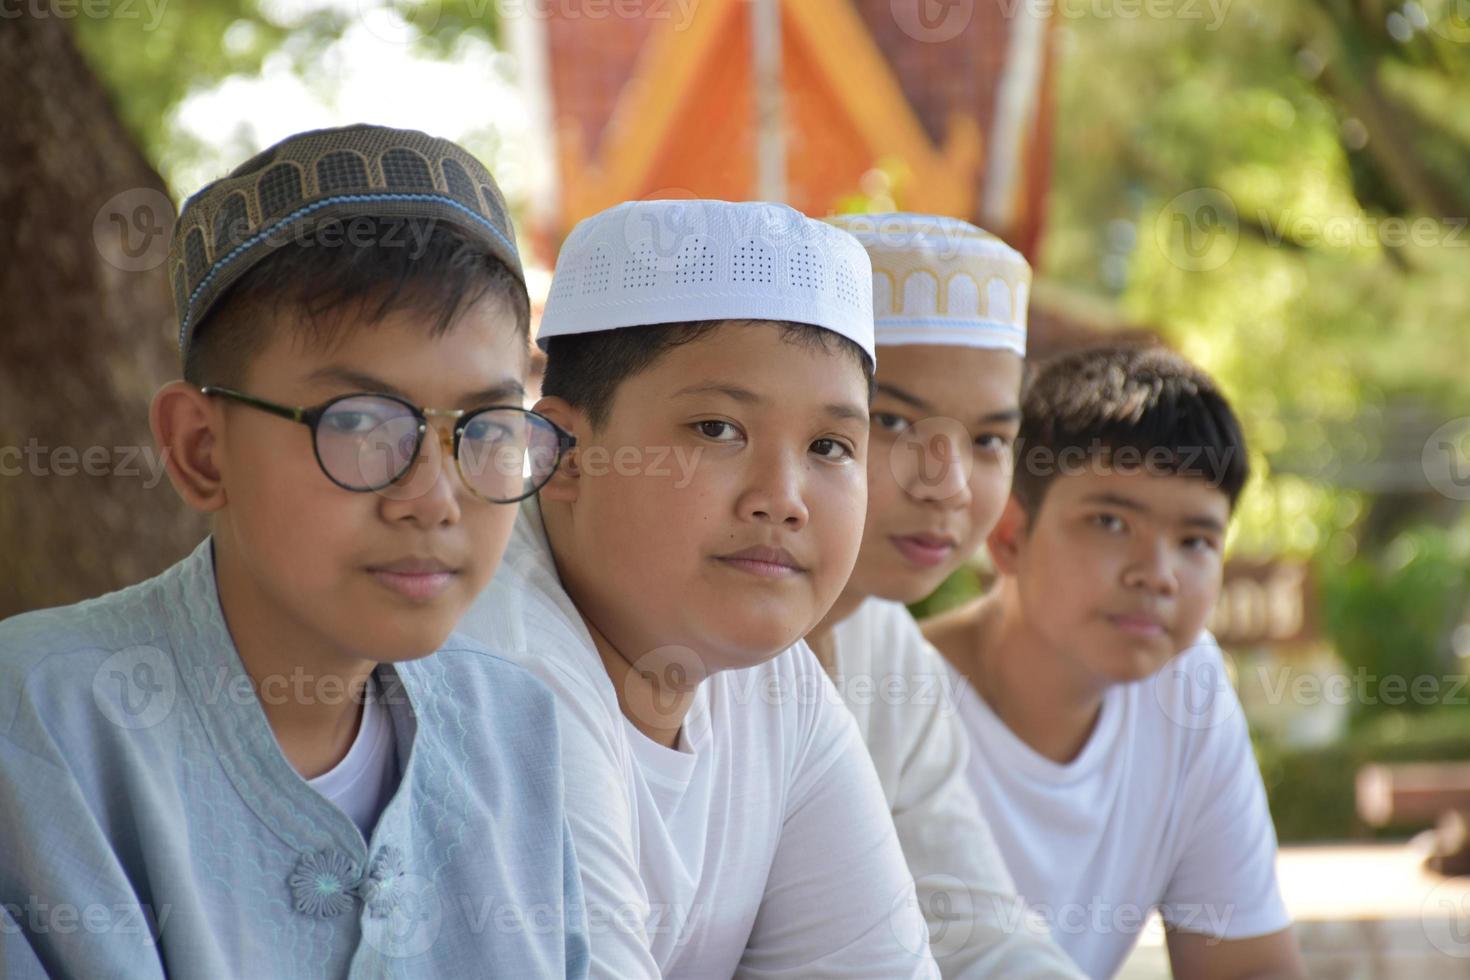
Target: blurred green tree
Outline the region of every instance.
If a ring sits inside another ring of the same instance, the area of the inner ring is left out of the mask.
[[[1465,518],[1468,425],[1445,422],[1470,415],[1464,376],[1470,355],[1470,32],[1466,4],[1369,0],[1233,0],[1215,22],[1176,17],[1127,19],[1102,15],[1061,21],[1057,164],[1044,272],[1110,298],[1219,377],[1246,423],[1258,477],[1241,504],[1232,547],[1247,554],[1317,556],[1328,634],[1347,664],[1380,676],[1444,672],[1455,663],[1450,639],[1467,603],[1466,552],[1451,529]]]
[[[1462,378],[1470,343],[1470,24],[1457,4],[1234,0],[1214,22],[1192,4],[1163,5],[1179,16],[1128,19],[1095,15],[1061,22],[1057,166],[1044,272],[1069,283],[1113,297],[1137,321],[1150,324],[1221,378],[1246,422],[1262,479],[1243,503],[1236,547],[1254,553],[1329,551],[1345,560],[1364,543],[1380,549],[1401,529],[1427,516],[1444,525],[1454,518],[1460,502],[1435,491],[1424,476],[1420,453],[1430,432],[1449,417],[1470,413]],[[1382,528],[1374,522],[1379,508],[1397,512]]]
[[[153,575],[185,554],[203,536],[203,521],[185,509],[168,487],[148,430],[147,406],[154,389],[177,373],[171,301],[162,269],[175,197],[158,173],[166,150],[187,155],[172,117],[185,96],[235,73],[256,72],[269,55],[285,56],[302,69],[337,39],[366,5],[304,6],[294,12],[270,0],[199,0],[184,8],[162,0],[37,0],[12,7],[0,32],[0,90],[6,93],[6,138],[0,141],[0,209],[12,247],[0,267],[0,308],[6,311],[0,338],[0,542],[0,616],[76,601]],[[468,31],[494,37],[496,8],[486,0],[426,0],[386,10],[407,23],[407,35],[438,51]]]

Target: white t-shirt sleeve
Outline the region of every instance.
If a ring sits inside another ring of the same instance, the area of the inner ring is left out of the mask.
[[[1045,922],[1031,913],[1018,893],[969,778],[970,740],[958,711],[956,679],[903,605],[871,598],[835,629],[836,679],[856,717],[884,789],[930,935],[931,950],[947,980],[967,980],[1000,976],[1022,980],[1083,977],[1071,960],[1051,939]]]
[[[525,504],[491,587],[479,596],[460,625],[460,630],[503,652],[542,681],[554,694],[560,735],[566,816],[581,876],[590,958],[589,976],[598,980],[644,980],[661,976],[648,937],[649,898],[639,867],[634,807],[631,798],[631,759],[616,696],[581,624],[580,618],[557,581],[533,496]]]
[[[940,685],[935,699],[921,698],[922,688],[910,685],[915,694],[898,707],[904,716],[897,732],[904,753],[891,806],[897,833],[916,883],[919,901],[930,931],[931,948],[947,980],[1003,976],[1017,980],[1082,977],[1075,965],[1050,939],[1046,924],[1031,914],[1017,890],[968,779],[969,740],[951,695]],[[882,664],[880,650],[873,661],[877,673],[894,666],[910,677],[934,677],[938,686],[950,678],[942,662],[911,621],[913,636],[902,636],[892,664]]]
[[[753,980],[839,976],[853,980],[895,980],[939,977],[930,952],[926,929],[878,778],[854,721],[815,658],[803,645],[800,656],[791,659],[800,674],[795,687],[814,694],[803,699],[792,750],[784,822],[761,904],[737,976]]]
[[[1173,713],[1173,722],[1195,729],[1200,742],[1183,787],[1191,820],[1159,913],[1172,928],[1233,940],[1275,933],[1292,924],[1280,894],[1276,873],[1277,841],[1262,781],[1239,700],[1225,671],[1222,653],[1209,636],[1181,658],[1179,669],[1166,668],[1156,680],[1177,686],[1164,702],[1188,706]],[[1197,711],[1201,703],[1209,703],[1208,711]]]
[[[650,903],[640,871],[633,829],[636,825],[629,796],[626,749],[621,716],[611,717],[596,688],[558,662],[549,661],[536,673],[555,693],[561,740],[567,818],[581,874],[590,949],[590,977],[623,980],[660,977],[646,930]]]

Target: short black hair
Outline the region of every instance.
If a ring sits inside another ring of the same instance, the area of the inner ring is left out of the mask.
[[[522,338],[529,334],[529,301],[522,281],[480,243],[448,223],[429,218],[356,216],[326,223],[281,245],[232,284],[194,331],[184,366],[184,378],[192,384],[240,386],[251,358],[267,345],[270,327],[284,313],[290,312],[315,345],[331,346],[350,313],[376,324],[392,313],[405,310],[424,313],[433,318],[427,336],[442,337],[462,310],[491,295],[499,298],[515,318]]]
[[[1249,476],[1248,454],[1240,423],[1225,396],[1206,373],[1166,347],[1133,344],[1095,347],[1062,354],[1038,366],[1022,397],[1022,419],[1016,444],[1013,493],[1029,517],[1035,517],[1052,482],[1065,471],[1067,457],[1108,464],[1120,470],[1137,469],[1202,479],[1227,495],[1232,511]]]
[[[625,380],[649,368],[672,349],[704,337],[728,323],[773,322],[780,327],[783,341],[847,356],[861,367],[871,398],[874,369],[866,352],[856,342],[824,328],[790,321],[700,320],[554,336],[547,343],[545,376],[541,388],[543,395],[559,397],[585,414],[594,431],[602,428],[607,421],[616,391]]]

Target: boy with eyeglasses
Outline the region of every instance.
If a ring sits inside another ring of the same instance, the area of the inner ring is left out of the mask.
[[[528,673],[450,630],[496,569],[521,500],[550,478],[569,437],[522,406],[529,305],[504,203],[490,173],[459,146],[415,132],[357,126],[291,136],[189,199],[177,224],[169,269],[177,300],[184,376],[155,395],[150,420],[174,486],[189,505],[212,516],[212,535],[191,555],[156,578],[86,603],[14,617],[0,626],[0,976],[470,976],[586,976],[587,950],[579,877],[564,815],[558,732],[549,692]]]

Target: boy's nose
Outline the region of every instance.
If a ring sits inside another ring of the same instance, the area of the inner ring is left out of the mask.
[[[968,505],[970,497],[969,479],[973,466],[968,433],[956,430],[953,420],[927,419],[911,428],[895,446],[891,462],[894,473],[907,494],[921,501],[941,502],[956,507]]]
[[[408,472],[396,483],[378,492],[384,501],[384,517],[389,520],[409,520],[427,527],[457,522],[460,515],[459,491],[461,482],[454,454],[453,422],[431,421],[419,451]]]
[[[805,460],[793,461],[788,453],[772,453],[754,462],[754,472],[748,487],[739,499],[738,508],[743,519],[763,523],[778,523],[794,530],[804,527],[810,516],[804,499],[802,473]]]
[[[1177,590],[1177,582],[1167,540],[1142,539],[1131,556],[1130,563],[1125,573],[1125,583],[1130,587],[1162,595],[1173,595]]]

